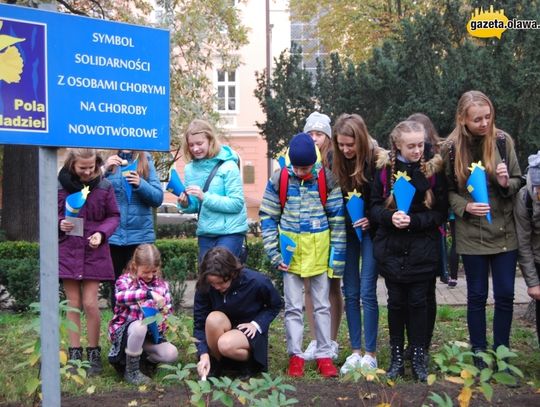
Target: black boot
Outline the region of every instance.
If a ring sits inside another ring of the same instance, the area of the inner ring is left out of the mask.
[[[76,375],[77,373],[77,366],[78,365],[69,363],[71,361],[82,361],[83,355],[83,351],[82,347],[68,347],[68,364],[70,364],[70,366],[68,370],[72,375]]]
[[[425,353],[424,347],[420,346],[416,346],[412,348],[412,354],[411,363],[413,376],[415,380],[422,382],[426,382],[428,374],[425,362]]]
[[[86,349],[87,353],[87,357],[90,364],[90,367],[87,373],[88,376],[94,376],[98,375],[102,372],[101,351],[101,347],[97,346],[98,347],[87,347]]]
[[[129,355],[126,349],[126,366],[124,376],[124,378],[128,383],[138,385],[149,384],[153,381],[148,377],[140,372],[140,353],[136,355]]]
[[[404,373],[403,345],[391,345],[391,361],[390,366],[386,374],[388,378],[393,380],[399,377],[403,377]]]
[[[483,369],[488,367],[488,366],[484,360],[479,356],[476,355],[477,354],[481,352],[485,352],[487,350],[479,348],[474,348],[476,349],[473,349],[474,354],[476,354],[473,357],[473,365],[481,371]]]

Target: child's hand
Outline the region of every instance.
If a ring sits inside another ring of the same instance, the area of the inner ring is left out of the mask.
[[[283,271],[288,272],[289,266],[282,262],[278,265],[277,269]]]
[[[181,206],[185,208],[186,207],[188,206],[188,197],[186,193],[184,192],[182,192],[178,198],[177,201]]]
[[[485,216],[489,213],[490,209],[490,208],[489,204],[470,202],[466,204],[465,211],[473,215],[478,216]]]
[[[74,229],[74,224],[71,222],[67,220],[64,219],[60,221],[60,230],[64,232],[69,232]]]
[[[89,244],[89,246],[93,249],[95,249],[99,247],[102,241],[102,236],[100,232],[96,232],[88,238]]]
[[[410,218],[405,212],[401,211],[396,211],[392,216],[392,222],[396,228],[400,229],[404,229],[407,228],[410,224]]]
[[[192,186],[187,186],[186,189],[186,194],[191,196],[195,196],[196,197],[202,202],[204,198],[204,194],[202,190],[199,186],[194,185]]]
[[[359,226],[362,230],[366,230],[369,229],[370,225],[369,219],[366,217],[365,217],[358,220],[352,224],[354,228],[358,228]]]
[[[509,183],[509,176],[507,167],[505,163],[500,163],[497,165],[496,172],[496,177],[497,181],[501,187],[506,188],[508,187]]]
[[[206,380],[206,378],[208,375],[210,371],[210,360],[209,355],[210,354],[206,353],[200,356],[200,360],[197,364],[197,371],[202,380]]]
[[[118,155],[113,155],[106,159],[104,166],[103,164],[103,168],[104,172],[108,171],[114,166],[128,165],[126,160],[122,160]]]
[[[159,294],[154,291],[151,291],[152,297],[153,299],[156,303],[159,309],[163,308],[165,304],[165,298]]]
[[[126,179],[128,183],[136,187],[138,187],[140,184],[140,178],[139,174],[135,171],[130,171],[128,175],[125,176]]]
[[[253,324],[249,323],[242,323],[237,326],[238,331],[239,330],[243,333],[249,338],[254,338],[257,331],[257,329]]]

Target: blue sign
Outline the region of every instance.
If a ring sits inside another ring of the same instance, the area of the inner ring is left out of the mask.
[[[169,151],[169,31],[16,6],[0,5],[0,144],[17,144],[62,147],[81,147],[161,151]]]

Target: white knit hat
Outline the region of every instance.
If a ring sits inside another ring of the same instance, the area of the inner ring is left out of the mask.
[[[319,131],[325,133],[331,139],[332,133],[330,123],[330,119],[327,115],[317,112],[313,112],[307,119],[303,130],[306,134],[311,131]]]

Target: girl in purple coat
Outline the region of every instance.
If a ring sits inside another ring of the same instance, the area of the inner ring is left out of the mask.
[[[87,324],[87,354],[90,365],[88,375],[98,374],[102,371],[101,358],[101,350],[99,346],[100,326],[100,313],[98,305],[98,292],[100,281],[115,279],[107,239],[112,235],[119,223],[119,214],[113,189],[110,183],[101,177],[100,167],[103,162],[94,149],[68,149],[67,157],[58,177],[59,183],[58,199],[59,235],[59,274],[70,307],[81,309],[85,313]],[[70,360],[82,360],[80,312],[67,312],[67,319],[77,326],[77,330],[68,330],[70,345],[68,351]],[[79,200],[79,207],[75,207],[68,196],[82,192],[86,199]]]

